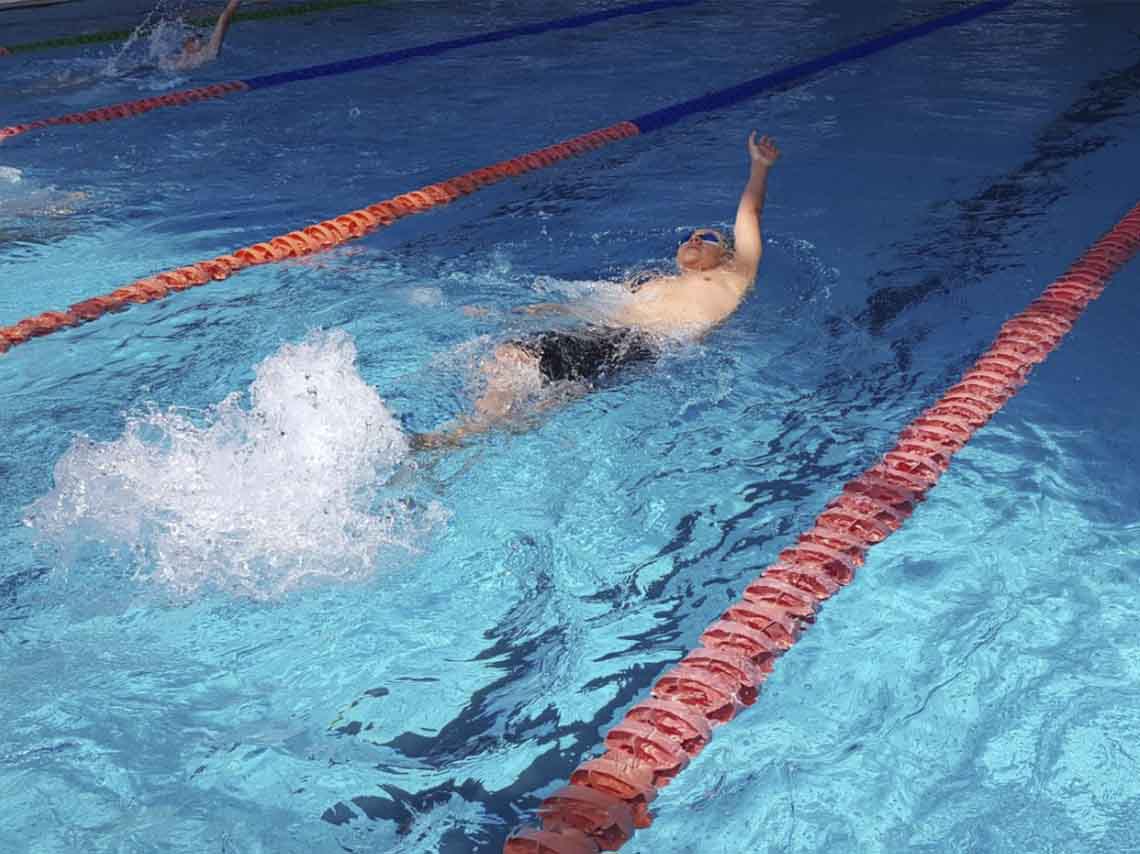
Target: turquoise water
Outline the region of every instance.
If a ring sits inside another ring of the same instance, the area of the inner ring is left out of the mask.
[[[0,370],[0,851],[489,852],[554,789],[730,600],[986,346],[1005,317],[1021,308],[1135,202],[1140,51],[1129,6],[1023,3],[753,101],[521,177],[315,258],[269,266],[11,350]],[[924,504],[781,661],[760,695],[655,802],[656,821],[624,850],[639,852],[1125,851],[1140,848],[1138,582],[1140,538],[1135,330],[1140,319],[1136,263],[1122,271],[1021,393],[972,441]],[[786,3],[694,6],[91,126],[42,131],[0,146],[0,293],[3,324],[543,145],[831,51],[919,16],[902,4]],[[771,179],[760,284],[739,313],[706,339],[550,415],[528,432],[495,434],[435,463],[406,456],[403,433],[436,426],[469,405],[478,361],[498,341],[534,326],[510,307],[598,292],[625,275],[664,267],[690,227],[729,224],[746,171],[744,136],[753,126],[775,135],[785,152]],[[3,123],[601,8],[553,1],[458,10],[441,3],[407,3],[234,28],[222,61],[191,76],[106,74],[111,48],[27,55],[4,67]],[[121,59],[145,61],[149,42]]]

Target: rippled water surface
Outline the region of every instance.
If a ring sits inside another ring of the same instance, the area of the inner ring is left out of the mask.
[[[1140,119],[1140,21],[1133,6],[1040,0],[910,42],[744,103],[511,180],[323,255],[265,267],[12,349],[0,363],[0,850],[16,852],[491,852],[570,771],[747,583],[984,348],[998,329],[1135,203]],[[625,849],[637,852],[1123,851],[1140,849],[1140,580],[1140,383],[1135,372],[1140,266],[1126,267],[1019,395],[972,442],[900,533],[872,551],[866,567],[779,665],[760,695],[655,802],[656,821]],[[0,145],[0,325],[600,127],[812,58],[961,3],[702,3],[99,124],[43,130]],[[669,263],[677,241],[695,226],[729,226],[747,169],[744,138],[753,126],[776,136],[785,154],[771,175],[760,283],[738,313],[704,340],[545,416],[529,431],[495,433],[453,454],[428,459],[408,451],[407,433],[437,427],[470,405],[479,361],[500,341],[542,322],[511,312],[518,303],[576,298]],[[0,125],[606,7],[602,2],[393,3],[234,26],[220,62],[180,77],[149,67],[174,29],[135,43],[1,58]],[[78,3],[49,14],[0,12],[4,43],[100,28]]]

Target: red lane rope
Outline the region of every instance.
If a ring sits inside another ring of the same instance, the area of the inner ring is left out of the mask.
[[[98,108],[6,127],[0,128],[0,141],[36,129],[55,125],[84,124],[114,120],[137,115],[168,106],[177,106],[220,97],[236,92],[249,90],[249,85],[242,81],[229,81],[206,86],[172,92],[159,96],[129,101]]]
[[[649,802],[708,744],[712,730],[755,701],[759,688],[776,662],[810,624],[821,604],[853,579],[869,548],[896,531],[947,469],[952,458],[1026,381],[1030,371],[1056,348],[1088,304],[1100,295],[1109,277],[1140,250],[1140,202],[1023,311],[1004,323],[992,345],[944,396],[901,430],[895,445],[876,465],[846,484],[797,542],[786,549],[702,635],[698,647],[655,681],[650,698],[635,705],[604,738],[605,753],[580,765],[571,775],[568,785],[543,800],[537,812],[542,828],[523,828],[506,840],[504,854],[592,854],[619,849],[637,829],[650,825]]]
[[[156,301],[173,293],[227,278],[247,267],[304,256],[343,244],[402,218],[445,204],[493,183],[534,170],[638,134],[638,127],[630,122],[622,122],[434,184],[386,200],[223,255],[144,278],[109,293],[73,304],[66,311],[49,311],[0,329],[0,354],[30,339],[94,320],[109,312],[118,311],[132,304]]]

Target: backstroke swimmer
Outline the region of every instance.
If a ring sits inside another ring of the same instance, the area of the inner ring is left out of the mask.
[[[697,340],[736,312],[754,283],[762,253],[760,225],[769,170],[781,154],[771,137],[757,138],[754,130],[746,141],[751,163],[750,176],[739,201],[731,246],[721,232],[708,228],[696,229],[675,253],[679,273],[650,279],[612,306],[601,306],[582,303],[545,303],[521,307],[528,314],[563,314],[583,322],[574,329],[543,332],[502,343],[481,366],[486,384],[471,413],[439,431],[413,435],[412,444],[417,449],[455,447],[470,437],[519,420],[526,415],[526,403],[544,387],[558,382],[585,392],[623,366],[653,359],[667,340]]]
[[[134,78],[144,76],[157,69],[176,72],[193,70],[217,59],[226,35],[242,0],[229,0],[207,39],[195,33],[184,39],[178,52],[158,59],[156,64],[144,63],[119,71],[116,66],[117,59],[112,61],[99,73],[75,73],[73,68],[59,76],[34,82],[19,88],[0,90],[2,95],[24,95],[65,92],[87,88],[109,79]]]
[[[166,70],[176,70],[180,71],[193,69],[216,59],[220,52],[227,31],[242,0],[230,0],[219,17],[208,40],[204,40],[198,35],[193,35],[185,39],[180,53],[172,58],[160,61],[160,67]]]

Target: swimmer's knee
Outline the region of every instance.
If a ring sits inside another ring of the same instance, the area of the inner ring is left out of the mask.
[[[536,371],[539,366],[539,359],[535,354],[516,344],[508,342],[496,347],[491,356],[482,362],[481,367],[484,374],[492,377],[501,375],[506,376],[517,376],[520,371]]]
[[[537,363],[537,356],[515,343],[507,342],[497,346],[494,352],[494,361],[520,366],[529,366]]]

